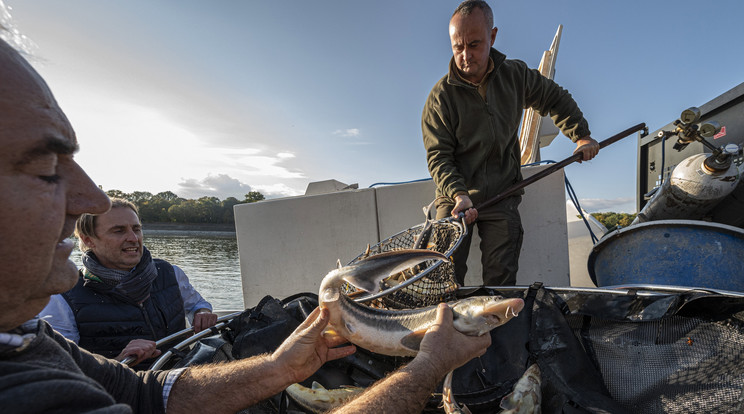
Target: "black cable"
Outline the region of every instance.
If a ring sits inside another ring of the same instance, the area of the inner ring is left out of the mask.
[[[588,221],[583,213],[583,211],[579,203],[578,198],[575,193],[567,177],[564,174],[565,184],[570,198],[578,212],[580,216],[584,222],[590,234],[593,244],[596,244],[599,240],[592,230]]]
[[[565,184],[569,198],[572,202],[586,226],[590,234],[593,244],[596,244],[599,240],[592,230],[589,223],[584,214],[577,197],[575,192],[567,177],[564,171],[564,178]],[[523,165],[522,167],[538,165],[543,163],[547,164],[556,163],[552,160],[544,160],[537,162]]]
[[[660,181],[659,188],[661,187],[665,179],[665,170],[664,172],[665,164],[665,146],[666,134],[662,134],[661,147],[661,156],[662,160],[661,165],[661,177]]]

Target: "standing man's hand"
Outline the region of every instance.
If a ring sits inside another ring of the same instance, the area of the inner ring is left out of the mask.
[[[352,354],[356,351],[356,347],[352,345],[344,346],[338,346],[348,342],[344,337],[328,333],[323,333],[329,321],[329,309],[317,307],[305,320],[272,354],[270,358],[278,364],[277,372],[284,374],[289,377],[289,384],[302,381],[317,371],[325,362],[345,357]]]
[[[597,155],[600,149],[599,143],[590,136],[585,137],[581,138],[576,141],[577,147],[573,153],[573,154],[582,153],[582,158],[579,162],[591,160],[593,158]]]
[[[468,195],[461,194],[455,196],[455,201],[456,203],[452,211],[452,216],[456,217],[462,212],[465,216],[466,224],[471,224],[477,219],[478,215],[477,209],[473,208],[473,204],[471,200]]]
[[[193,323],[194,333],[197,333],[201,331],[209,328],[213,326],[217,323],[218,315],[213,313],[208,309],[200,309],[194,314]]]
[[[162,354],[160,350],[156,349],[155,342],[153,341],[142,339],[134,339],[128,343],[118,356],[113,359],[118,361],[122,361],[127,357],[133,357],[136,359],[128,364],[130,367],[134,366],[147,359],[156,357]]]

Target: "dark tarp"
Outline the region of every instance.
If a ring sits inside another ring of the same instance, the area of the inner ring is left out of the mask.
[[[483,288],[467,293],[468,296],[493,294],[525,298],[526,306],[517,318],[491,332],[492,344],[487,353],[454,371],[453,386],[455,398],[475,413],[498,413],[500,400],[508,394],[529,365],[536,362],[541,370],[542,413],[683,413],[696,412],[741,413],[744,382],[744,296],[694,290],[684,292],[634,289],[615,292],[596,289],[546,289],[537,283],[528,288]],[[227,347],[215,346],[221,359],[232,346],[232,358],[243,358],[274,350],[318,304],[315,294],[299,294],[282,301],[269,297],[231,322],[221,337]],[[368,386],[408,360],[384,356],[359,348],[355,355],[326,364],[319,372],[303,384],[308,386],[314,380],[329,388],[345,385]],[[280,394],[243,412],[249,413],[300,412],[285,395]],[[426,412],[440,412],[441,395],[435,393],[427,405]]]

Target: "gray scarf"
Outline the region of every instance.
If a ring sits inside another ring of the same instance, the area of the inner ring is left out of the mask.
[[[138,305],[146,300],[150,295],[150,290],[153,282],[157,276],[157,269],[147,248],[143,246],[143,254],[139,263],[130,271],[125,271],[107,268],[102,265],[92,251],[85,252],[82,257],[83,266],[84,286],[90,288],[99,293],[111,296],[129,304]]]

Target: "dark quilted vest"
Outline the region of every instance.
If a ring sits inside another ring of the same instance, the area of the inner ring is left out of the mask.
[[[186,328],[185,313],[182,299],[173,267],[168,263],[159,259],[154,259],[158,272],[151,289],[151,296],[139,306],[125,303],[109,296],[100,294],[83,286],[84,280],[81,272],[78,282],[74,288],[63,294],[74,314],[80,335],[79,347],[110,358],[116,357],[132,339],[146,339],[155,341]]]

